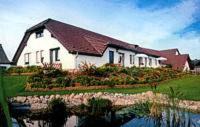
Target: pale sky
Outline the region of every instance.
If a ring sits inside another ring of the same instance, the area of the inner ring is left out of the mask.
[[[31,0],[0,0],[0,40],[10,60],[11,60],[21,41],[26,30],[30,27],[48,18],[50,18],[87,29],[125,41],[130,43],[137,44],[143,47],[156,49],[158,50],[172,48],[178,48],[181,53],[189,53],[192,59],[196,58],[200,59],[200,0]]]

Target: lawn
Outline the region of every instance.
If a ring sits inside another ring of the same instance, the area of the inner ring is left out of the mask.
[[[129,88],[113,88],[97,90],[86,90],[66,91],[58,91],[38,92],[25,92],[24,89],[24,85],[26,81],[27,77],[25,76],[5,76],[3,80],[4,82],[4,86],[6,91],[6,95],[8,96],[25,95],[37,95],[56,94],[68,94],[72,93],[89,92],[100,92],[98,91],[105,92],[111,92],[116,93],[114,92],[127,93],[138,93],[150,90],[152,90],[151,88],[146,86],[147,87]],[[157,87],[157,90],[162,93],[168,93],[169,89],[169,87],[173,87],[174,89],[174,90],[182,92],[184,96],[180,97],[181,99],[194,100],[200,100],[200,76],[190,75],[189,75],[182,78],[163,82]]]

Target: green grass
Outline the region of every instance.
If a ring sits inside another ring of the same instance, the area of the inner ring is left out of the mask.
[[[169,87],[172,87],[174,90],[179,91],[183,94],[183,96],[178,98],[182,99],[191,100],[198,100],[199,102],[200,98],[200,75],[189,75],[191,76],[187,76],[180,79],[170,81],[163,83],[158,87],[158,91],[162,93],[168,93],[169,91]]]
[[[7,124],[8,127],[12,127],[11,117],[10,116],[8,104],[6,99],[5,90],[4,84],[3,81],[2,70],[0,70],[0,106],[2,106],[3,111],[5,115]],[[0,125],[1,127],[1,123]]]
[[[147,87],[129,88],[111,88],[107,89],[91,90],[83,90],[63,91],[57,91],[37,92],[25,92],[24,89],[24,85],[26,81],[27,77],[25,76],[7,76],[5,77],[4,78],[4,84],[7,96],[26,95],[40,95],[59,94],[68,94],[72,93],[89,92],[109,92],[116,93],[114,92],[121,93],[137,93],[144,92],[149,90],[153,90],[151,88],[146,86]],[[173,87],[175,91],[176,90],[181,92],[185,95],[180,99],[196,100],[200,100],[200,76],[190,75],[179,79],[175,79],[165,82],[161,83],[157,88],[158,91],[162,93],[168,93],[169,89],[169,87]]]

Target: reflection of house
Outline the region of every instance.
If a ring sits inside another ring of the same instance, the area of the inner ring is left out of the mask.
[[[50,64],[55,65],[62,65],[62,69],[74,69],[78,68],[81,63],[85,62],[97,65],[95,66],[100,66],[104,64],[109,63],[119,64],[123,66],[129,67],[133,66],[144,67],[159,67],[162,65],[160,61],[161,55],[150,52],[145,52],[137,45],[127,43],[113,38],[90,31],[77,27],[54,20],[48,19],[34,26],[27,30],[18,49],[14,56],[13,61],[16,65],[24,66],[35,65],[46,65]]]
[[[6,68],[10,66],[10,62],[7,57],[5,53],[1,44],[0,45],[0,68]]]

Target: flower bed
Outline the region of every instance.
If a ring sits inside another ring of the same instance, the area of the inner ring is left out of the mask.
[[[126,85],[147,84],[152,84],[157,83],[162,81],[179,77],[180,77],[185,74],[184,73],[167,68],[141,68],[133,67],[129,68],[106,64],[106,65],[99,67],[97,67],[93,65],[89,65],[85,63],[84,65],[80,67],[80,71],[76,74],[72,74],[68,72],[56,69],[51,68],[49,69],[42,69],[35,74],[29,77],[28,82],[26,88],[30,90],[31,88],[38,89],[44,89],[63,88],[79,86],[79,87],[82,86],[86,87],[91,86],[97,86],[102,87],[100,86],[114,87],[118,85]]]

